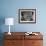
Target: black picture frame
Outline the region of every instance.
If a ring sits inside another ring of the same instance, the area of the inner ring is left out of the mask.
[[[36,9],[19,9],[19,23],[36,23]]]

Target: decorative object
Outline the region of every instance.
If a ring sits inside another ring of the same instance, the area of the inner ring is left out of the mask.
[[[36,23],[36,9],[19,9],[19,23]]]
[[[9,30],[8,34],[11,35],[10,30],[10,25],[13,25],[14,23],[14,19],[12,18],[5,18],[5,25],[9,25]]]
[[[27,32],[26,31],[25,35],[39,35],[37,33]]]

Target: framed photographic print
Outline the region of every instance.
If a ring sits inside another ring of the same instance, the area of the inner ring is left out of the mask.
[[[36,23],[36,9],[19,9],[19,23]]]

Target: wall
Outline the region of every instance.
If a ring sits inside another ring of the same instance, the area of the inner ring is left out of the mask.
[[[46,5],[45,1],[46,2],[45,0],[44,1],[36,0],[1,0],[1,12],[0,16],[5,17],[5,18],[8,17],[13,17],[15,20],[15,24],[16,25],[12,26],[11,31],[36,31],[45,32],[46,31],[46,27],[45,29],[46,25],[45,27],[46,21],[45,22],[46,16],[46,8],[45,3]],[[22,9],[20,8],[31,8],[29,9],[33,8],[34,9],[35,7],[36,11],[36,24],[19,24],[18,21],[18,9]],[[2,29],[1,27],[2,32],[9,31],[6,29],[9,28],[5,25],[2,25]],[[7,27],[8,28],[6,28],[6,27]],[[13,30],[13,28],[14,28],[14,29]]]
[[[46,5],[45,7],[46,3],[46,0],[0,0],[0,18],[4,20],[4,18],[11,17],[13,17],[15,19],[15,23],[14,26],[11,26],[11,31],[14,32],[15,31],[16,32],[21,31],[19,32],[31,31],[29,32],[33,31],[32,32],[38,31],[39,33],[39,31],[43,33],[45,35],[46,35],[45,31],[46,33]],[[18,9],[22,9],[20,8],[26,8],[30,9],[33,8],[34,9],[35,7],[36,11],[36,24],[22,24],[18,23]],[[8,25],[7,27],[4,23],[2,24],[1,22],[0,27],[0,31],[3,32],[8,32]],[[46,42],[44,40],[45,44],[46,44]],[[45,40],[46,40],[46,39],[45,38]]]

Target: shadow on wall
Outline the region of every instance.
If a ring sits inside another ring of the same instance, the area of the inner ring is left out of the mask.
[[[0,16],[0,46],[3,46],[3,35],[4,33],[2,31],[2,26],[5,22],[5,17],[4,16]]]

